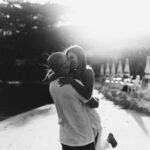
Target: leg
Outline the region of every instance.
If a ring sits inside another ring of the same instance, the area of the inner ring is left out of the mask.
[[[113,148],[115,148],[117,146],[117,142],[112,133],[109,133],[107,140],[109,144],[110,143]]]

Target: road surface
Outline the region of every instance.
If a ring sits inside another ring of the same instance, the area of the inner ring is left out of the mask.
[[[58,131],[57,116],[56,111],[54,105],[45,105],[47,106],[40,107],[36,109],[18,115],[10,118],[4,121],[0,122],[0,150],[61,150],[61,146],[58,140]],[[116,150],[150,150],[150,117],[132,111],[126,110],[121,109],[119,106],[113,105],[113,103],[107,100],[102,99],[102,95],[99,94],[100,99],[100,106],[98,110],[101,116],[101,120],[105,137],[109,132],[113,132],[118,142],[118,146]],[[95,95],[97,95],[97,91],[95,91]],[[111,149],[113,148],[108,148]]]

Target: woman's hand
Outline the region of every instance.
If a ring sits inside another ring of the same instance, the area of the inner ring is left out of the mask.
[[[98,108],[99,106],[99,99],[96,97],[92,97],[87,103],[87,105],[91,108]]]
[[[64,78],[60,78],[59,81],[58,81],[60,86],[62,86],[66,84],[70,84],[73,79],[72,77],[62,77]]]

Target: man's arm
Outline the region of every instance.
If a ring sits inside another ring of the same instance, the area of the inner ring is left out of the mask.
[[[68,83],[71,84],[74,89],[81,95],[86,99],[87,99],[87,100],[91,98],[91,93],[89,93],[85,86],[82,84],[80,83],[82,82],[79,82],[71,77],[67,77],[69,78],[64,80],[68,80]]]

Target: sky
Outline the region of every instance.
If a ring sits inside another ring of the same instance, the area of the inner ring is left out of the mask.
[[[150,11],[149,7],[150,5],[150,1],[148,0],[66,0],[62,1],[60,0],[62,2],[73,10],[73,12],[70,16],[68,23],[75,25],[82,30],[82,29],[87,31],[87,34],[84,35],[88,36],[87,35],[97,41],[97,46],[99,42],[100,44],[99,48],[104,49],[104,51],[109,49],[111,55],[115,52],[113,51],[126,48],[135,49],[146,48],[150,48],[150,21],[149,17]],[[96,47],[94,51],[97,51]]]
[[[68,22],[66,22],[77,26],[85,29],[86,27],[89,32],[90,30],[89,35],[91,35],[95,38],[103,39],[103,41],[109,41],[110,45],[114,45],[117,44],[119,49],[120,46],[126,45],[126,43],[130,44],[137,41],[137,46],[148,46],[147,40],[149,40],[150,30],[150,21],[149,17],[150,11],[149,7],[150,5],[150,1],[148,0],[50,0],[51,2],[55,2],[60,3],[67,6],[72,9],[73,13],[72,14],[68,14],[69,18]],[[40,2],[45,2],[48,0],[42,0]],[[34,1],[39,1],[37,0],[31,0]],[[132,45],[136,45],[135,43]]]
[[[149,0],[27,0],[27,1],[44,3],[45,2],[49,1],[55,3],[53,2],[60,3],[66,5],[72,9],[74,13],[73,12],[71,23],[74,24],[78,24],[76,25],[91,27],[100,28],[100,32],[102,32],[103,31],[107,36],[107,34],[112,36],[116,35],[117,36],[123,35],[128,36],[126,35],[130,33],[133,34],[139,33],[138,34],[142,33],[145,34],[150,33],[150,28],[149,30],[150,22],[149,17],[150,11],[149,7],[150,3]],[[89,19],[91,20],[89,24]]]

